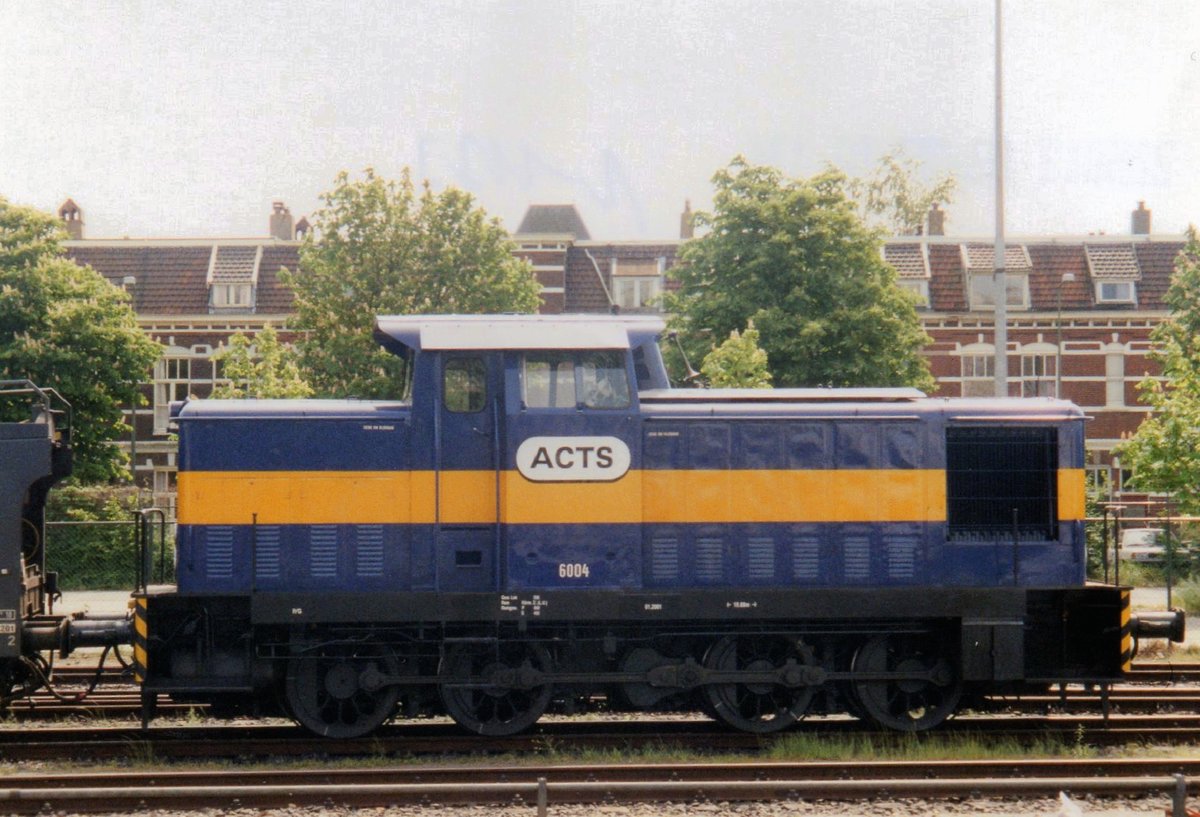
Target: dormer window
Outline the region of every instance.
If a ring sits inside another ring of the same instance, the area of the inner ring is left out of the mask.
[[[1085,244],[1085,252],[1091,277],[1095,288],[1095,300],[1097,304],[1136,304],[1136,282],[1141,279],[1140,266],[1133,244],[1120,242],[1109,244]]]
[[[247,284],[214,284],[211,289],[211,306],[216,307],[249,307],[251,303],[251,286]]]
[[[979,244],[962,244],[960,250],[963,268],[967,277],[968,301],[970,310],[981,310],[994,309],[997,297],[994,278],[996,264],[994,246]],[[1005,304],[1012,309],[1021,310],[1030,308],[1029,276],[1032,264],[1026,245],[1006,245],[1004,251],[1004,263],[1006,275],[1006,287]]]
[[[255,293],[263,249],[260,245],[234,245],[214,246],[211,254],[207,279],[209,290],[209,308],[211,312],[255,312]]]
[[[1097,304],[1110,303],[1131,304],[1136,302],[1136,285],[1134,281],[1097,281],[1095,285],[1096,299]]]
[[[615,303],[624,311],[660,311],[658,300],[661,295],[666,258],[660,257],[656,259],[621,259],[615,258],[611,259],[612,296]]]

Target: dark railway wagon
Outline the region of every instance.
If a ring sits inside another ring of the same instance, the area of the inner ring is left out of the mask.
[[[936,400],[908,390],[670,390],[657,343],[661,321],[645,317],[380,317],[376,337],[408,363],[397,401],[190,401],[175,410],[180,443],[176,585],[137,593],[137,665],[146,693],[211,702],[216,711],[284,709],[307,728],[328,736],[364,735],[393,717],[444,711],[470,731],[499,736],[529,727],[550,707],[572,708],[599,699],[619,708],[696,707],[739,729],[764,732],[787,728],[809,711],[847,711],[902,731],[934,727],[954,711],[964,693],[1013,690],[1059,682],[1119,680],[1132,655],[1128,589],[1085,583],[1082,413],[1062,400]]]

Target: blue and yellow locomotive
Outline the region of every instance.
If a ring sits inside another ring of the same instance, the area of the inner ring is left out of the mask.
[[[359,736],[398,716],[444,711],[471,732],[500,736],[530,727],[548,709],[605,696],[614,708],[696,707],[741,730],[765,732],[786,728],[810,711],[847,711],[899,730],[929,729],[953,713],[964,692],[1018,691],[1034,684],[1117,681],[1132,656],[1128,589],[1085,583],[1083,415],[1063,401],[930,399],[911,389],[677,390],[669,388],[658,344],[662,321],[642,316],[418,316],[379,318],[377,340],[408,363],[397,401],[190,401],[175,410],[179,436],[177,583],[137,594],[137,666],[148,700],[159,693],[212,703],[214,711],[269,710],[282,699],[293,718],[320,735]]]

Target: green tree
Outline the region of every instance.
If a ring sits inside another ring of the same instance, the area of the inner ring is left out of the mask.
[[[136,393],[135,384],[145,378],[162,349],[139,330],[127,295],[89,267],[80,267],[65,257],[61,242],[66,237],[56,218],[33,209],[14,205],[0,197],[0,379],[26,379],[57,390],[73,405],[73,442],[76,478],[87,483],[128,477],[126,456],[111,443],[130,433],[121,413]]]
[[[498,219],[488,217],[469,194],[451,187],[437,194],[426,181],[418,194],[407,167],[398,180],[384,180],[368,168],[362,180],[351,180],[345,172],[338,175],[334,189],[322,196],[323,206],[314,217],[314,229],[301,248],[300,271],[282,273],[295,294],[296,315],[292,325],[302,333],[298,346],[301,367],[309,383],[321,396],[396,397],[402,377],[402,360],[381,350],[371,336],[377,314],[533,312],[539,304],[539,286],[528,263],[512,256],[513,245]]]
[[[704,358],[701,368],[701,373],[710,386],[716,388],[771,388],[772,378],[768,365],[768,355],[759,345],[759,334],[751,321],[744,333],[733,330],[727,339]]]
[[[697,223],[709,231],[684,245],[675,273],[681,288],[664,299],[692,359],[699,359],[706,352],[704,336],[724,337],[752,321],[760,333],[776,386],[914,386],[929,390],[935,385],[921,350],[930,339],[921,328],[913,295],[898,288],[895,272],[881,257],[879,234],[864,225],[847,193],[847,177],[831,168],[810,179],[790,179],[774,168],[750,165],[740,156],[714,176],[714,211],[697,213]]]
[[[921,163],[907,156],[901,148],[895,148],[882,156],[873,174],[865,178],[848,180],[847,188],[851,197],[857,201],[863,219],[869,223],[880,222],[895,235],[916,235],[922,232],[926,217],[933,204],[946,204],[952,201],[958,181],[950,174],[943,174],[927,185],[918,180]]]
[[[1161,365],[1163,379],[1147,377],[1139,385],[1140,399],[1154,411],[1141,424],[1133,437],[1117,449],[1124,467],[1133,470],[1133,484],[1141,490],[1171,494],[1176,498],[1183,513],[1200,513],[1200,241],[1195,226],[1187,232],[1187,243],[1176,258],[1174,272],[1165,300],[1170,309],[1170,316],[1152,331],[1153,350],[1150,356]]]
[[[223,366],[223,377],[228,381],[213,390],[212,398],[308,398],[314,392],[301,375],[294,351],[288,346],[281,343],[274,328],[268,325],[251,338],[239,332],[232,336],[228,345],[213,356],[214,361],[220,361]]]

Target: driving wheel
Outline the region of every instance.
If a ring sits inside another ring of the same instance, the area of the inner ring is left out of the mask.
[[[552,697],[553,687],[549,684],[534,685],[534,673],[549,672],[552,657],[543,645],[525,642],[502,642],[488,645],[455,645],[446,653],[441,670],[442,681],[440,689],[442,700],[448,713],[463,728],[474,733],[487,736],[505,736],[518,733],[532,726],[545,711]]]
[[[393,716],[400,693],[398,685],[377,685],[371,681],[381,675],[396,676],[400,671],[400,662],[390,648],[383,645],[364,643],[332,643],[317,646],[293,656],[288,660],[285,689],[287,702],[293,716],[299,723],[319,735],[337,738],[357,738],[372,732]]]
[[[792,725],[806,712],[816,692],[816,686],[811,684],[797,685],[815,664],[812,652],[799,639],[762,635],[724,636],[709,649],[704,661],[706,670],[728,672],[782,673],[783,678],[791,676],[792,684],[760,681],[745,683],[711,684],[705,687],[704,693],[713,714],[724,723],[742,731],[758,733],[776,732]]]
[[[936,639],[917,635],[879,635],[866,642],[855,655],[852,668],[855,673],[887,673],[909,676],[884,680],[861,679],[853,681],[853,688],[866,715],[885,728],[911,732],[927,730],[940,724],[955,711],[962,693],[961,681]]]

